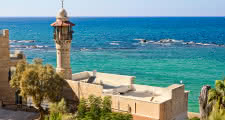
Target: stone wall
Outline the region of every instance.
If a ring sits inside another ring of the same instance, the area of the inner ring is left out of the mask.
[[[1,75],[0,80],[0,98],[3,102],[7,101],[9,103],[14,103],[15,99],[15,94],[14,90],[10,88],[8,79],[9,77],[10,58],[9,53],[10,55],[9,48],[9,31],[7,30],[2,30],[0,37],[0,77]]]
[[[87,99],[90,95],[101,96],[102,96],[103,87],[100,85],[86,83],[77,81],[67,80],[66,79],[67,85],[66,85],[67,87],[65,88],[66,92],[64,92],[64,97],[65,97],[71,100],[75,100],[83,98]]]
[[[160,118],[162,118],[162,120],[185,120],[187,118],[188,108],[188,92],[185,92],[184,87],[184,85],[173,85],[169,87],[168,88],[168,92],[171,92],[171,100],[167,101],[162,104],[161,105]]]
[[[134,99],[132,99],[117,95],[106,95],[105,93],[105,96],[111,96],[112,100],[112,109],[116,111],[123,112],[127,112],[132,114],[136,116],[142,116],[150,118],[156,120],[161,120],[160,117],[160,104],[148,102],[147,101],[143,101]]]
[[[188,108],[187,109],[188,99],[188,92],[185,92],[184,87],[184,85],[173,85],[164,89],[168,89],[167,90],[168,97],[172,98],[168,100],[161,103],[157,103],[134,99],[124,96],[120,95],[104,94],[103,91],[103,87],[100,85],[86,83],[77,81],[67,80],[68,86],[67,85],[67,90],[64,94],[66,98],[69,98],[74,100],[78,100],[82,98],[88,99],[87,98],[91,95],[93,95],[102,97],[107,96],[111,96],[112,104],[112,109],[115,111],[122,112],[126,112],[130,113],[135,116],[147,118],[150,118],[154,120],[183,120],[187,118],[187,114]]]

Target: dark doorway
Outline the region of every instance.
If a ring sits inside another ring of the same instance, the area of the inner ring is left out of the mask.
[[[17,90],[15,94],[16,100],[16,104],[19,105],[17,104],[22,104],[22,96],[20,96],[20,90]]]
[[[11,72],[11,69],[9,69],[8,76],[8,83],[11,79],[11,74],[12,76]]]

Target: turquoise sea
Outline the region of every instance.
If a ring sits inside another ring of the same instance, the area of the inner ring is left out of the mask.
[[[71,58],[71,64],[73,72],[79,72],[87,70],[91,71],[96,70],[102,72],[136,76],[135,83],[139,84],[166,87],[172,84],[179,84],[181,80],[185,85],[185,89],[190,91],[189,100],[189,111],[198,112],[198,98],[201,87],[207,84],[213,86],[215,80],[222,79],[225,75],[225,18],[221,17],[149,17],[137,18],[133,17],[127,18],[111,18],[77,17],[70,20],[76,24],[74,28],[74,38],[72,43]],[[24,51],[26,53],[28,61],[32,61],[33,58],[43,58],[45,62],[56,66],[56,56],[55,47],[53,39],[53,30],[49,25],[56,20],[52,17],[47,18],[37,17],[35,18],[0,18],[0,29],[10,29],[11,50],[19,49]],[[139,43],[145,39],[148,43]],[[172,39],[170,40],[160,40],[162,39]]]

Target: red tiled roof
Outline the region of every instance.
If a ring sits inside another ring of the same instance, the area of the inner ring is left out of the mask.
[[[53,23],[52,22],[51,26],[56,26],[54,27],[61,26],[66,26],[64,27],[70,26],[74,26],[76,25],[69,21],[57,21]]]

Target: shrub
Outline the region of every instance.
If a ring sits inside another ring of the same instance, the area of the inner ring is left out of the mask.
[[[47,116],[46,115],[45,120],[75,120],[75,116],[71,114],[68,113],[68,111],[65,100],[63,98],[60,102],[56,103],[51,103],[50,106],[49,112],[50,112],[49,116]]]
[[[91,109],[87,112],[87,116],[90,118],[94,120],[100,120],[101,113],[101,109],[102,99],[100,97],[96,97],[91,95],[88,99],[89,100],[90,108],[88,109]]]
[[[196,117],[192,118],[188,120],[200,120],[200,118]]]
[[[55,113],[66,114],[68,111],[65,100],[63,98],[60,102],[56,103],[51,103],[50,106],[50,110],[49,108],[50,113]]]
[[[121,113],[113,112],[111,115],[112,119],[110,120],[132,120],[132,115],[127,113]]]
[[[100,97],[96,97],[92,95],[88,99],[88,101],[83,99],[81,100],[79,105],[78,108],[77,116],[78,120],[132,120],[132,115],[127,113],[124,113],[112,112],[111,107],[112,103],[111,101],[111,97],[104,97],[103,101]]]
[[[77,115],[78,119],[86,118],[85,117],[88,110],[87,109],[87,101],[85,99],[81,99],[80,102],[80,104],[78,106],[78,110]]]

